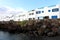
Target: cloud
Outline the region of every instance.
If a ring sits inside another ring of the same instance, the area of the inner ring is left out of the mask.
[[[21,14],[27,11],[22,8],[13,8],[6,6],[1,6],[0,9],[0,19],[5,17],[8,16],[19,14]]]
[[[23,12],[24,12],[27,11],[22,8],[13,8],[6,6],[2,6],[4,7],[0,7],[0,14],[15,14]]]

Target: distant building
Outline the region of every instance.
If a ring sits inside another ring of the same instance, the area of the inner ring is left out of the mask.
[[[28,20],[32,20],[35,19],[36,15],[35,10],[30,10],[32,11],[28,11],[28,18],[27,16]]]
[[[39,8],[26,12],[18,13],[13,15],[9,17],[7,17],[4,19],[3,20],[7,19],[5,20],[11,20],[18,21],[29,20],[38,19],[42,19],[46,16],[48,16],[50,20],[51,19],[55,19],[60,18],[60,5],[53,5],[51,6]]]
[[[27,13],[23,13],[21,14],[17,14],[15,18],[15,21],[21,21],[29,19],[27,17]]]
[[[33,11],[28,12],[29,14],[28,18],[30,19],[34,19],[32,18],[37,19],[42,19],[46,16],[48,16],[50,20],[51,19],[55,19],[60,18],[60,5],[54,5],[46,7],[38,8]]]

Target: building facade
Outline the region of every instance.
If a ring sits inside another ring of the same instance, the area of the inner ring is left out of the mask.
[[[48,16],[50,20],[51,19],[55,19],[60,18],[60,5],[54,5],[50,6],[39,8],[26,12],[19,13],[12,15],[11,13],[11,16],[7,16],[1,20],[7,21],[12,20],[17,21],[30,20],[38,19],[42,19],[46,16]]]
[[[50,20],[51,19],[55,19],[60,18],[60,5],[51,5],[53,6],[44,7],[35,9],[34,11],[31,11],[32,14],[33,12],[33,15],[30,15],[27,17],[34,19],[32,18],[37,19],[42,19],[46,16],[48,16]],[[29,11],[29,15],[30,13]]]

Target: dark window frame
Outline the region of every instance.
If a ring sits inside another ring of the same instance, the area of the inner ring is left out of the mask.
[[[51,12],[51,10],[48,10],[48,12]]]
[[[38,14],[38,11],[36,11],[36,14]]]
[[[42,11],[39,11],[39,15],[41,12]]]
[[[33,15],[34,15],[34,13],[30,14]]]
[[[51,16],[52,19],[57,19],[59,17],[56,15]]]
[[[42,12],[40,11],[36,11],[36,14],[40,14]]]
[[[44,11],[41,12],[44,13]]]
[[[38,21],[40,19],[38,16]]]
[[[56,8],[52,9],[52,12],[58,12],[59,10],[59,8]]]
[[[30,13],[29,15],[34,15],[34,13]]]

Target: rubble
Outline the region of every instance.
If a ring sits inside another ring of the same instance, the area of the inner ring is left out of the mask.
[[[23,23],[25,24],[22,24],[24,26],[21,26],[21,23],[20,21],[11,21],[13,20],[8,21],[4,21],[0,22],[0,30],[6,31],[14,33],[23,33],[36,36],[55,36],[60,35],[60,19],[45,19],[41,20],[30,20]],[[19,22],[20,22],[20,23],[19,24]]]

